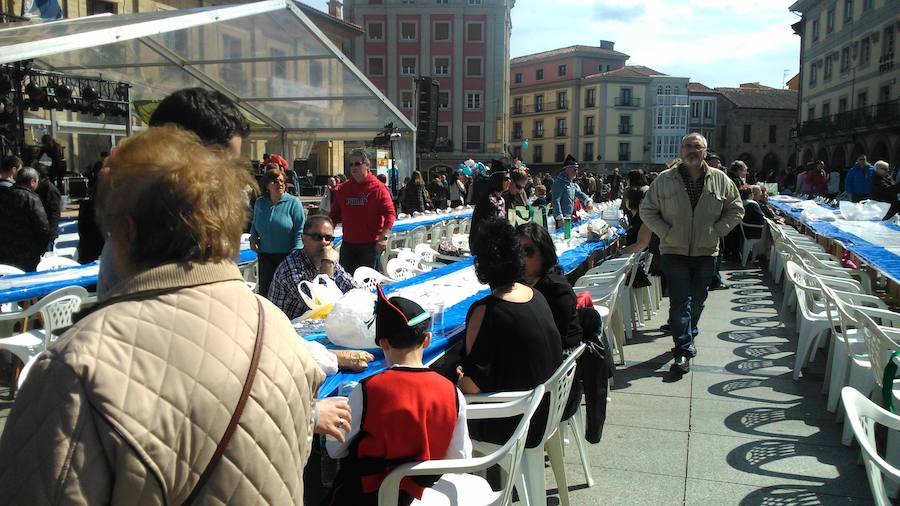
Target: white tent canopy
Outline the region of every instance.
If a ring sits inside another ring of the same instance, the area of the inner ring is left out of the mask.
[[[412,158],[415,127],[290,0],[269,0],[255,3],[120,15],[100,15],[46,23],[22,25],[0,30],[0,64],[33,58],[37,68],[131,83],[134,104],[151,104],[180,88],[200,86],[220,91],[236,101],[251,122],[255,137],[281,138],[282,142],[294,140],[369,140],[391,122],[404,133],[401,151]]]

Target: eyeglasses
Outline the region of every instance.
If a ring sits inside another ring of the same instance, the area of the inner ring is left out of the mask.
[[[532,245],[524,245],[523,248],[524,253],[526,257],[530,257],[534,256],[537,252],[537,249]]]
[[[706,146],[699,144],[683,144],[682,147],[685,148],[691,148],[697,150],[705,150]]]
[[[284,185],[286,184],[284,179],[278,179],[270,181],[270,184]]]
[[[306,233],[302,234],[316,241],[321,241],[324,239],[325,241],[330,243],[334,240],[334,236],[325,234],[315,233]]]
[[[364,161],[355,161],[350,163],[350,166],[360,166],[365,165],[368,163]]]

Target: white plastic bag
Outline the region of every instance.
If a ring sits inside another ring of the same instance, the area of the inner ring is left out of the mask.
[[[801,220],[808,221],[836,221],[836,215],[830,209],[817,205],[809,205],[807,206],[803,206],[803,210],[800,216]]]
[[[846,201],[840,201],[840,209],[842,218],[849,221],[880,221],[887,213],[891,204],[870,200],[864,200],[858,203]]]
[[[298,291],[300,296],[306,304],[309,309],[305,314],[301,316],[301,320],[312,318],[324,318],[331,310],[335,302],[343,296],[343,292],[339,288],[332,279],[325,275],[320,274],[311,281],[301,281],[298,285]]]
[[[325,319],[326,335],[329,341],[339,346],[354,349],[377,349],[375,342],[375,318],[374,311],[376,295],[369,291],[361,289],[354,289],[349,291],[339,300],[335,303],[333,308]]]

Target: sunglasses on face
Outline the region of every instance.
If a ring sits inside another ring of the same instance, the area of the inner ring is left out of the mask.
[[[283,185],[285,185],[285,180],[281,179],[276,179],[278,180],[274,180],[270,181],[270,184]]]
[[[350,166],[359,166],[366,165],[366,162],[362,161],[355,161],[350,163]]]
[[[523,250],[526,257],[530,257],[534,256],[537,252],[537,249],[532,245],[525,245],[524,247],[523,245]]]
[[[313,233],[303,233],[308,237],[316,241],[321,241],[324,239],[325,241],[330,243],[334,240],[334,236],[325,234]]]

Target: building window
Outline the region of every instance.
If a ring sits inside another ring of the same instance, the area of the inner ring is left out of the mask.
[[[450,110],[450,91],[439,91],[438,99],[439,103],[439,110]]]
[[[557,163],[561,163],[565,160],[566,154],[566,144],[555,144],[555,152],[554,161]]]
[[[893,58],[895,41],[893,27],[889,26],[884,29],[883,33],[882,48],[882,56],[885,60],[889,60]]]
[[[478,6],[482,5],[482,0],[468,0],[468,5],[473,6]]]
[[[465,151],[471,151],[478,152],[482,151],[481,125],[466,125],[465,130]]]
[[[513,114],[522,114],[523,110],[523,99],[520,97],[515,97],[517,98],[513,98]]]
[[[368,75],[373,76],[384,76],[384,57],[380,56],[376,57],[371,56],[367,58],[368,62]]]
[[[620,142],[618,145],[618,161],[630,161],[630,142]]]
[[[449,75],[450,57],[435,57],[434,62],[434,75],[439,76],[445,76]]]
[[[595,88],[589,88],[586,90],[585,101],[585,107],[593,107],[596,105],[595,94]]]
[[[856,107],[859,108],[863,108],[867,106],[867,91],[862,91],[858,93]]]
[[[417,22],[400,22],[400,36],[401,40],[406,41],[413,41],[417,39]]]
[[[118,14],[118,4],[114,2],[99,0],[88,0],[87,5],[87,11],[88,15],[107,14]]]
[[[840,72],[843,74],[849,72],[850,66],[850,47],[849,46],[842,48],[841,52],[840,67]]]
[[[449,1],[450,0],[436,0],[436,4],[439,5],[448,5]]]
[[[820,23],[819,19],[815,19],[812,23],[812,38],[813,42],[815,42],[819,40],[820,27]]]
[[[711,101],[706,101],[704,104],[704,119],[710,119],[714,118],[715,108],[715,102]]]
[[[561,91],[557,93],[557,109],[564,110],[568,108],[567,103],[567,91]]]
[[[865,12],[871,10],[874,6],[874,0],[863,0],[863,12]]]
[[[536,163],[542,163],[543,161],[543,146],[539,145],[535,145],[534,148],[533,162]]]
[[[585,117],[584,130],[584,135],[592,135],[595,133],[594,122],[594,117],[592,116]]]
[[[439,124],[437,127],[437,132],[436,136],[438,141],[439,142],[446,145],[450,139],[450,125],[444,124]]]
[[[871,56],[871,41],[869,37],[866,37],[860,40],[859,59],[859,66],[866,66],[870,62]]]
[[[825,118],[829,116],[830,116],[830,103],[831,102],[827,101],[822,103],[822,117]]]
[[[368,0],[368,4],[371,5],[379,5],[383,4],[383,0]]]
[[[482,96],[481,92],[466,92],[466,110],[481,110],[482,106],[481,102]]]
[[[466,57],[466,77],[483,77],[483,61],[481,57]]]
[[[514,159],[519,160],[523,159],[522,158],[522,149],[520,145],[518,146],[513,146],[512,148],[512,152]]]
[[[433,27],[434,38],[433,40],[438,42],[449,41],[450,39],[450,23],[446,21],[435,21]]]
[[[853,18],[853,0],[845,0],[844,7],[844,22],[851,22]]]
[[[287,62],[285,61],[286,53],[285,51],[275,48],[270,48],[270,55],[273,59],[270,72],[272,77],[283,79],[287,79]]]
[[[824,69],[823,76],[826,81],[831,79],[833,72],[833,63],[835,59],[830,55],[825,57],[824,64]]]
[[[567,72],[567,65],[565,64],[561,64],[563,65],[558,65],[557,72],[558,77],[565,77]]]
[[[811,120],[815,118],[815,106],[811,106],[808,108],[807,115],[807,120]]]
[[[818,67],[817,62],[813,62],[810,66],[809,77],[809,86],[812,87],[816,86],[817,82],[817,75]]]
[[[522,73],[516,73],[514,76],[514,83],[519,84],[521,84],[523,81],[523,77]]]
[[[631,116],[620,116],[619,127],[619,134],[628,135],[632,134]]]
[[[401,57],[401,75],[416,75],[417,63],[417,57]]]
[[[743,127],[743,143],[747,143],[751,142],[751,130],[752,126],[749,124],[744,124]]]
[[[383,22],[377,21],[379,22],[367,22],[367,37],[369,41],[384,41],[384,26]]]
[[[512,131],[512,138],[515,140],[519,140],[523,138],[523,130],[521,122],[513,122]]]
[[[400,95],[401,99],[401,110],[413,110],[413,91],[401,91]]]
[[[243,65],[239,62],[232,62],[222,65],[222,79],[227,83],[236,85],[243,88],[243,86],[246,82]],[[242,53],[241,49],[243,45],[243,41],[239,38],[228,35],[222,35],[222,55],[226,58],[240,58]]]
[[[769,128],[769,143],[776,143],[777,141],[777,125],[770,125]]]
[[[848,107],[848,101],[847,97],[841,97],[840,99],[839,97],[838,108],[838,113],[844,113],[847,111]]]
[[[534,100],[534,112],[542,112],[544,108],[544,96],[542,95],[535,95]]]
[[[535,137],[540,137],[539,138],[544,136],[544,127],[543,120],[535,120],[534,124],[534,128],[533,135]]]
[[[563,136],[567,135],[566,120],[565,118],[556,118],[556,128],[555,132],[556,136]]]
[[[698,119],[700,118],[701,108],[701,102],[699,101],[692,101],[691,104],[691,118],[694,119]]]
[[[544,70],[542,69],[536,69],[535,74],[535,80],[539,80],[539,81],[544,79]]]
[[[834,31],[835,17],[835,10],[836,9],[832,8],[827,11],[826,18],[826,33],[831,33]]]
[[[402,4],[410,5],[415,4],[415,0],[402,0],[401,3]]]
[[[484,42],[484,22],[466,22],[466,42]]]
[[[584,143],[583,157],[583,161],[587,162],[589,161],[593,161],[594,157],[594,145],[592,142]]]

